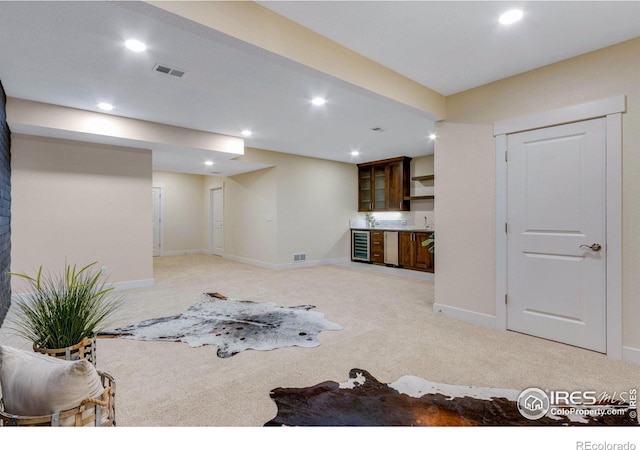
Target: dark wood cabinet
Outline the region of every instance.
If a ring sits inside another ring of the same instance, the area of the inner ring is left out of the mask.
[[[399,262],[402,267],[409,269],[425,271],[430,272],[434,272],[434,255],[428,251],[431,246],[422,246],[422,242],[431,237],[432,232],[428,231],[420,232],[415,232],[403,231],[399,233],[399,243],[400,249]]]
[[[410,203],[408,199],[410,187],[410,157],[398,157],[389,159],[358,164],[359,188],[358,210],[362,212],[383,211],[410,211]]]
[[[429,252],[430,246],[426,247],[421,244],[431,236],[431,232],[416,232],[415,235],[416,249],[415,266],[420,269],[427,271],[433,272],[434,266],[434,261],[433,254]]]
[[[384,256],[384,231],[380,231],[372,230],[370,233],[370,262],[377,264],[384,264],[385,261]]]
[[[358,172],[359,176],[358,181],[359,192],[358,199],[359,203],[358,208],[359,211],[371,211],[373,206],[372,201],[373,197],[372,190],[373,183],[372,182],[372,172],[371,167],[367,166],[368,167],[359,167]]]
[[[413,232],[399,232],[399,264],[403,267],[409,267],[413,266],[413,261],[415,257],[415,245],[413,241]]]

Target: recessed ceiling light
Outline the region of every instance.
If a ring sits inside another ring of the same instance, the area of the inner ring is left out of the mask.
[[[519,9],[512,9],[502,14],[499,18],[499,22],[504,25],[509,25],[514,23],[520,20],[523,16],[523,11]]]
[[[110,111],[113,109],[113,105],[112,105],[108,103],[102,102],[97,105],[98,107],[99,108],[106,111]]]
[[[361,153],[359,151],[355,150],[350,152],[351,156],[357,156]]]
[[[428,136],[430,138],[428,139],[435,140],[437,136],[435,135],[437,134],[433,133]]]
[[[129,49],[136,52],[141,52],[145,50],[146,50],[146,45],[142,42],[134,39],[130,39],[126,41],[125,42],[125,46]]]
[[[248,137],[252,135],[253,134],[252,131],[248,130],[242,130],[241,133],[243,136]]]
[[[311,101],[313,105],[318,106],[324,105],[326,102],[326,100],[324,98],[320,97],[315,97]]]
[[[214,165],[214,162],[209,160],[207,162],[206,160],[204,164],[208,166],[210,166]]]

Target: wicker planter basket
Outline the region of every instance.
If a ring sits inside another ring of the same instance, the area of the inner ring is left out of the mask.
[[[87,359],[96,367],[96,339],[94,335],[93,337],[85,337],[82,341],[75,345],[69,347],[58,349],[53,349],[39,348],[34,344],[33,349],[34,351],[61,359],[70,360],[74,360]]]
[[[66,426],[77,427],[94,426],[107,427],[116,426],[115,411],[115,380],[109,375],[102,372],[98,372],[105,390],[100,399],[86,399],[77,407],[72,409],[49,415],[39,416],[20,416],[9,414],[4,411],[4,405],[0,399],[0,426]]]

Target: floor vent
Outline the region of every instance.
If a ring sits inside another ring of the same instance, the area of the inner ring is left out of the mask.
[[[306,261],[306,256],[308,256],[304,253],[299,253],[301,254],[294,254],[293,257],[293,261],[296,262]]]
[[[182,78],[186,73],[186,71],[179,69],[170,67],[166,65],[160,64],[156,64],[153,69],[155,71],[166,74]]]

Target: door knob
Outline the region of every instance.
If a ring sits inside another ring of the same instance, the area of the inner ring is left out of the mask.
[[[580,246],[581,248],[584,247],[590,248],[591,250],[596,251],[596,252],[601,250],[602,246],[598,243],[593,243],[595,244],[589,245],[584,244]]]

